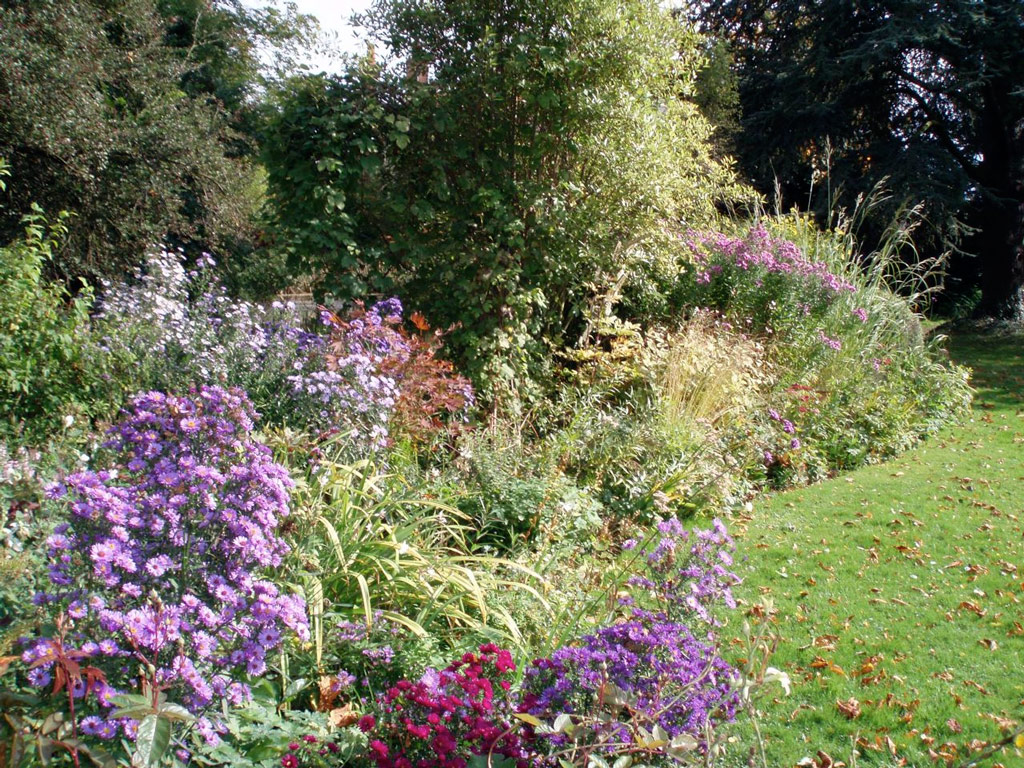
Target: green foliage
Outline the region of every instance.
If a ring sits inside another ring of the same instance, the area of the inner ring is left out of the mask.
[[[0,95],[0,153],[8,158],[18,174],[8,190],[12,211],[26,210],[32,201],[51,211],[66,210],[76,215],[67,222],[68,233],[50,269],[66,276],[114,275],[134,263],[146,249],[169,238],[214,249],[250,235],[258,199],[254,194],[251,142],[235,129],[245,127],[239,112],[256,66],[255,39],[247,33],[248,15],[231,5],[145,0],[55,2],[51,0],[6,1],[0,4]],[[0,240],[10,240],[19,226],[17,214],[0,215]],[[188,12],[189,5],[196,19],[186,40],[179,33]]]
[[[708,38],[706,44],[707,51],[705,65],[697,72],[694,100],[707,120],[714,126],[713,143],[718,156],[734,155],[737,135],[740,129],[740,113],[739,80],[735,68],[733,54],[727,41]]]
[[[433,4],[378,3],[363,21],[372,35],[385,43],[394,58],[407,61],[407,72],[394,72],[366,60],[337,78],[306,78],[281,95],[265,143],[277,238],[295,265],[317,278],[320,289],[342,298],[360,297],[368,291],[395,292],[441,325],[458,324],[448,341],[467,373],[489,399],[529,396],[531,383],[543,372],[548,349],[579,339],[597,297],[616,299],[628,285],[674,268],[668,231],[682,221],[695,225],[712,220],[715,203],[738,194],[728,169],[713,159],[707,141],[711,128],[688,99],[699,60],[698,37],[650,0],[488,3],[458,1]]]
[[[313,735],[322,741],[329,737],[340,749],[329,757],[343,764],[365,748],[366,738],[356,728],[332,729],[327,725],[326,713],[297,710],[281,710],[277,705],[281,695],[265,679],[254,693],[254,701],[244,708],[229,711],[227,718],[228,737],[216,744],[196,743],[195,760],[203,765],[228,767],[247,766],[254,768],[280,768],[282,754],[286,752],[289,743],[300,742],[305,735]]]
[[[882,240],[888,219],[903,205],[925,203],[928,226],[918,234],[931,252],[942,250],[942,240],[977,230],[960,244],[975,257],[961,261],[957,277],[982,290],[981,313],[1021,317],[1024,312],[1024,219],[1020,183],[1024,160],[1024,90],[1024,63],[1018,53],[1024,28],[1019,0],[957,0],[936,5],[922,0],[861,4],[835,0],[816,3],[812,13],[804,2],[720,0],[689,4],[710,30],[731,42],[738,66],[742,127],[737,144],[743,168],[764,193],[779,188],[788,204],[806,202],[824,220],[838,206],[852,208],[858,196],[867,194],[884,178],[900,194],[869,218],[867,236]],[[807,181],[815,185],[808,200]]]
[[[495,551],[513,553],[526,551],[556,540],[561,547],[587,548],[603,525],[605,511],[591,489],[579,486],[563,472],[559,464],[541,451],[530,450],[514,437],[507,425],[496,426],[463,436],[459,442],[459,452],[449,469],[448,486],[454,502],[471,522],[473,546]]]
[[[296,504],[300,558],[294,578],[304,582],[313,620],[313,658],[306,661],[316,672],[324,669],[325,660],[336,655],[334,635],[338,621],[353,622],[369,627],[383,619],[408,630],[416,638],[430,638],[443,645],[478,642],[485,638],[521,646],[525,641],[514,618],[492,597],[505,590],[519,591],[537,601],[534,610],[547,608],[537,588],[540,579],[529,569],[499,558],[470,554],[468,520],[453,507],[394,488],[391,479],[364,461],[349,466],[329,459],[331,446],[320,446],[307,478],[292,494]],[[283,436],[278,450],[303,450],[298,443]]]
[[[38,206],[33,206],[32,213],[23,216],[24,235],[22,239],[0,248],[0,408],[0,430],[16,432],[25,421],[34,430],[55,430],[65,418],[82,409],[88,409],[98,383],[85,357],[91,293],[86,286],[73,298],[62,285],[45,280],[44,271],[67,233],[66,214],[51,224]]]
[[[778,487],[820,479],[831,473],[897,455],[925,435],[963,417],[971,400],[965,372],[943,360],[940,337],[926,341],[912,303],[922,297],[914,291],[930,284],[926,273],[906,269],[902,253],[909,245],[915,221],[911,218],[892,228],[885,247],[867,257],[859,256],[854,238],[843,231],[821,232],[804,216],[770,218],[737,239],[718,234],[700,239],[701,247],[710,249],[684,277],[679,295],[689,306],[707,306],[720,313],[722,324],[762,339],[763,374],[755,388],[759,409],[746,408],[751,443],[763,452],[767,480]]]

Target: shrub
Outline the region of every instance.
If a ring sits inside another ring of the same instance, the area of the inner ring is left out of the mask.
[[[100,353],[112,360],[124,391],[151,389],[181,392],[198,383],[243,387],[268,425],[285,425],[315,433],[346,432],[350,440],[350,458],[378,452],[388,444],[392,426],[414,441],[427,442],[453,428],[443,420],[448,417],[463,418],[473,403],[472,387],[435,355],[438,341],[403,331],[401,302],[393,297],[366,308],[359,303],[348,316],[322,311],[321,320],[330,333],[308,332],[293,305],[274,301],[269,308],[230,298],[211,270],[213,259],[204,255],[193,269],[187,269],[180,254],[161,251],[151,254],[133,282],[108,286],[100,305],[96,335],[102,338]]]
[[[298,556],[292,564],[291,579],[306,584],[306,593],[314,597],[313,657],[299,660],[310,672],[295,675],[309,680],[346,665],[348,653],[339,646],[352,644],[352,622],[371,630],[383,618],[389,628],[404,627],[420,642],[459,648],[487,638],[522,647],[527,643],[515,619],[501,607],[501,593],[520,592],[534,613],[548,614],[548,605],[539,592],[543,580],[531,569],[499,557],[472,553],[468,540],[472,523],[456,509],[401,485],[365,460],[349,465],[332,456],[329,445],[320,445],[311,459],[297,459],[309,472],[296,488],[294,530]],[[396,637],[404,645],[412,645],[407,637]]]
[[[323,339],[305,331],[294,307],[275,302],[268,308],[230,298],[211,271],[213,259],[204,255],[193,268],[187,268],[182,254],[161,250],[150,253],[132,281],[105,285],[94,327],[100,354],[110,359],[123,392],[151,390],[184,392],[199,384],[243,387],[267,423],[276,424],[288,419],[303,427],[320,420],[324,430],[331,422],[320,415],[324,409],[317,396],[303,397],[288,378],[299,372],[323,371]]]
[[[695,639],[690,626],[714,624],[720,607],[736,608],[730,588],[740,580],[730,569],[734,544],[718,519],[710,530],[686,531],[675,517],[660,521],[652,541],[630,540],[624,544],[625,559],[616,575],[618,602],[624,615],[610,615],[608,624],[541,659],[535,660],[525,672],[520,709],[540,720],[543,726],[536,730],[554,754],[567,759],[571,765],[585,765],[592,756],[634,755],[683,757],[689,751],[709,748],[708,737],[717,726],[734,718],[738,708],[737,673],[720,656],[713,634],[707,633],[705,642]]]
[[[39,437],[59,426],[64,418],[89,407],[91,394],[98,383],[86,361],[84,352],[91,298],[89,290],[84,287],[77,297],[72,297],[63,285],[45,280],[43,272],[66,232],[65,216],[50,225],[40,209],[34,206],[33,213],[23,216],[25,238],[0,248],[0,360],[0,421],[6,431],[28,430],[32,437]]]
[[[197,720],[197,729],[212,743],[218,739],[214,726],[204,715],[210,705],[221,700],[240,705],[250,695],[243,678],[265,674],[267,655],[283,642],[285,628],[309,639],[304,600],[283,592],[262,574],[280,565],[289,548],[276,532],[288,511],[290,481],[284,468],[272,461],[269,450],[251,440],[253,409],[242,393],[204,386],[191,398],[151,392],[137,397],[110,434],[109,446],[116,460],[111,469],[77,472],[50,490],[53,497],[67,499],[71,517],[47,539],[50,588],[34,599],[58,613],[57,633],[32,641],[22,655],[31,684],[66,691],[72,725],[81,734],[109,740],[120,730],[132,739],[147,726],[168,729],[171,720]],[[175,710],[165,702],[171,693],[186,706]],[[117,695],[141,688],[142,697],[117,699]],[[115,711],[114,701],[131,705]]]
[[[908,448],[921,436],[965,415],[970,398],[965,371],[944,361],[936,339],[926,343],[910,299],[895,291],[925,278],[892,270],[902,242],[898,241],[867,257],[858,257],[852,238],[840,232],[820,232],[804,217],[783,217],[760,223],[738,238],[720,233],[687,236],[695,261],[681,281],[680,295],[693,313],[707,307],[720,314],[722,323],[762,340],[765,370],[772,371],[762,406],[752,411],[748,439],[758,451],[766,478],[776,487],[819,479],[834,471],[885,458]],[[896,230],[894,237],[906,237],[905,230]]]
[[[456,453],[446,467],[445,484],[435,483],[471,521],[470,538],[474,546],[493,551],[510,553],[537,546],[556,538],[563,546],[587,546],[601,527],[604,510],[590,490],[580,487],[544,452],[525,446],[511,435],[507,424],[499,424],[462,436]]]
[[[466,378],[456,373],[451,363],[437,357],[443,334],[437,331],[431,336],[425,335],[430,324],[416,312],[410,318],[420,333],[409,333],[402,328],[402,305],[396,297],[372,305],[368,310],[360,301],[344,318],[332,313],[324,313],[325,322],[331,326],[330,351],[327,357],[329,370],[336,372],[352,371],[347,378],[359,381],[364,392],[370,394],[390,380],[395,388],[393,410],[390,415],[390,428],[417,445],[430,444],[440,439],[453,437],[475,402],[472,385]],[[365,405],[353,390],[353,408],[360,411]]]
[[[497,5],[483,15],[478,2],[447,2],[423,14],[401,2],[381,2],[365,19],[368,32],[416,71],[422,67],[424,80],[364,61],[337,77],[308,77],[285,93],[264,142],[275,231],[298,267],[315,276],[320,288],[347,299],[373,291],[400,292],[444,324],[459,324],[447,342],[489,403],[498,398],[507,408],[541,394],[549,347],[576,342],[590,304],[599,296],[663,270],[666,222],[713,220],[716,203],[742,197],[729,168],[713,158],[708,142],[711,129],[688,97],[701,60],[699,37],[653,0],[563,2],[520,0]]]

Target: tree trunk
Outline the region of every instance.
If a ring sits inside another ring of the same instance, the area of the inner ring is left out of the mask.
[[[982,159],[975,178],[980,187],[979,215],[974,225],[980,230],[974,239],[978,245],[973,252],[977,255],[980,271],[981,301],[975,313],[979,317],[990,317],[1019,323],[1024,322],[1024,123],[1013,106],[1013,85],[1003,76],[987,83],[983,91],[983,106],[979,115],[978,139]]]
[[[977,256],[980,273],[981,300],[975,312],[976,317],[990,317],[1024,324],[1024,200],[1018,199],[1005,202],[1001,205],[994,203],[985,206],[976,224],[980,229],[974,250]]]

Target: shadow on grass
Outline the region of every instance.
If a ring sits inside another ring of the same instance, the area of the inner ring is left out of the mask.
[[[948,344],[951,357],[955,362],[973,369],[971,384],[978,392],[978,404],[984,408],[986,404],[1000,408],[1019,409],[1024,408],[1024,335],[1003,336],[974,334],[957,334],[950,337]]]

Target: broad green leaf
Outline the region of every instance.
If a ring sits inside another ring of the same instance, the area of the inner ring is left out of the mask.
[[[555,719],[553,725],[553,730],[558,733],[569,733],[574,727],[572,717],[566,713],[561,713]]]
[[[158,711],[160,717],[168,719],[172,721],[187,722],[191,722],[195,720],[194,715],[184,707],[176,703],[165,702],[159,706]]]
[[[172,728],[171,721],[155,714],[151,714],[145,717],[138,726],[135,748],[131,761],[134,768],[152,768],[160,763],[169,747]]]

